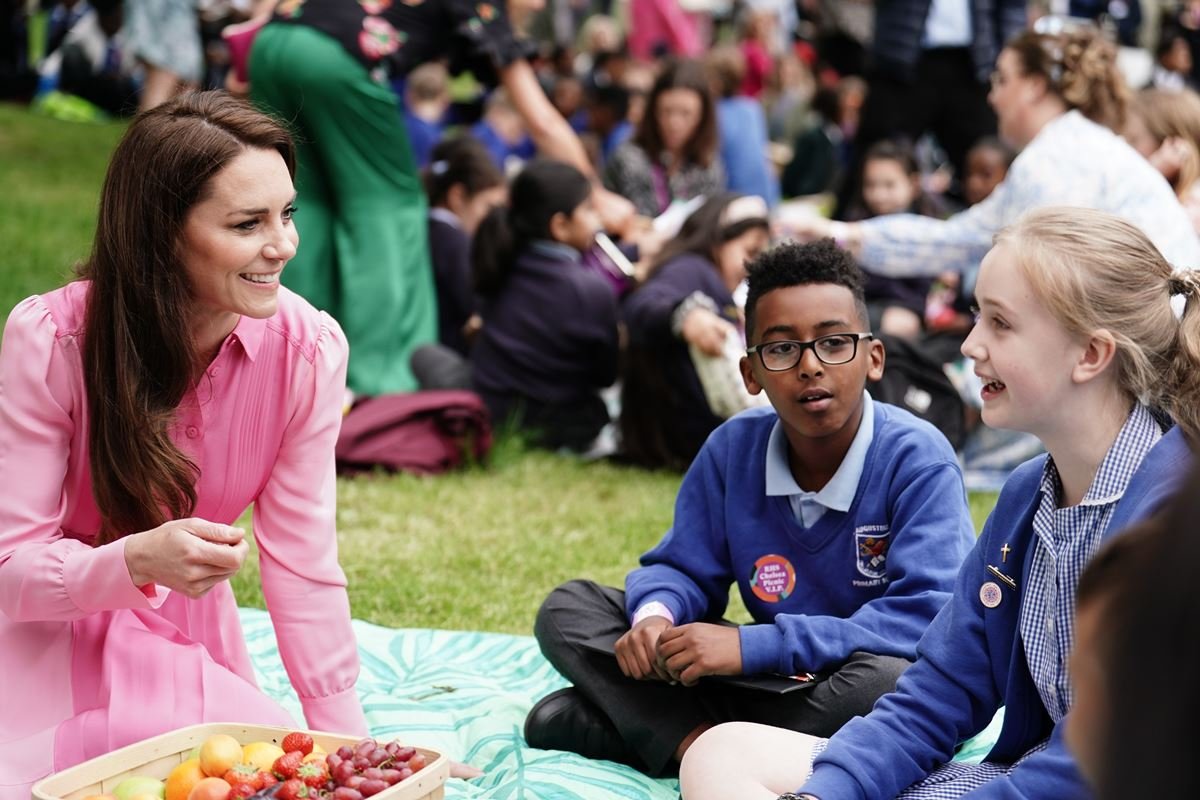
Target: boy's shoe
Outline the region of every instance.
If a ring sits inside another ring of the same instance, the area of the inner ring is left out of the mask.
[[[608,760],[628,765],[640,770],[646,769],[638,756],[625,742],[611,721],[598,707],[588,700],[573,686],[551,693],[536,703],[528,714],[524,728],[526,743],[533,748],[569,751],[594,759]]]

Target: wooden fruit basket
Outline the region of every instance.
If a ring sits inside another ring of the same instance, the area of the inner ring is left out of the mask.
[[[32,788],[32,800],[80,800],[86,796],[110,793],[121,780],[136,774],[164,780],[174,768],[188,758],[191,751],[213,735],[228,734],[243,744],[259,741],[279,744],[286,735],[298,729],[230,723],[212,723],[186,727],[133,744],[67,769],[39,781]],[[442,800],[449,771],[449,757],[432,750],[416,747],[428,760],[425,768],[373,797],[379,800]],[[316,743],[330,753],[343,745],[355,746],[359,738],[316,731],[307,731]]]

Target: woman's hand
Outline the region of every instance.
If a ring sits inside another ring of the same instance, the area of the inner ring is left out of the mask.
[[[684,341],[696,347],[706,355],[716,357],[723,353],[726,336],[737,334],[732,324],[706,308],[694,308],[684,319],[681,332]]]
[[[125,560],[134,584],[139,587],[154,583],[193,598],[201,597],[219,583],[236,574],[244,562],[249,548],[241,529],[196,518],[170,521],[152,530],[130,535],[125,538]]]
[[[472,779],[484,775],[483,771],[468,764],[461,763],[450,759],[449,765],[451,778]]]

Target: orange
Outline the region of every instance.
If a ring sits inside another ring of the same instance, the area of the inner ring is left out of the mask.
[[[189,794],[194,785],[206,777],[200,766],[199,758],[189,758],[173,769],[167,778],[165,792],[165,800],[187,800]]]

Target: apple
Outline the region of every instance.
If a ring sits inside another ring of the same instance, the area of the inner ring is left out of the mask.
[[[117,784],[112,793],[118,800],[131,800],[138,795],[150,795],[161,800],[165,794],[165,782],[152,777],[135,775],[127,778]]]

